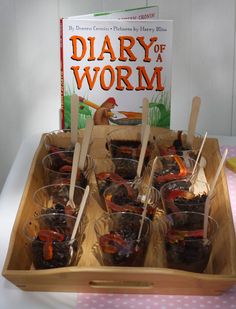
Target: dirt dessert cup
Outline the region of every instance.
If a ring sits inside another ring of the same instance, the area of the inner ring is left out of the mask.
[[[133,159],[125,158],[110,158],[104,159],[98,158],[100,159],[94,159],[94,170],[97,183],[100,195],[102,196],[104,192],[107,187],[114,183],[119,183],[125,181],[133,182],[135,180],[138,166],[138,161]]]
[[[101,263],[106,266],[130,266],[134,267],[143,266],[145,262],[145,259],[151,233],[151,221],[147,218],[145,218],[140,239],[137,241],[138,237],[142,216],[132,213],[121,213],[103,214],[100,218],[96,220],[94,227],[98,243],[98,248],[101,258]]]
[[[138,126],[134,128],[123,128],[115,129],[107,134],[106,142],[107,148],[112,158],[128,158],[133,159],[138,161],[140,156],[141,148],[142,144],[141,143],[141,126]],[[144,159],[145,166],[148,162],[148,161],[155,157],[155,149],[151,134],[150,135],[147,147],[146,153]]]
[[[193,172],[195,164],[195,160],[191,158],[185,156],[174,155],[170,155],[166,156],[159,156],[156,163],[154,173],[153,184],[159,191],[163,185],[171,181],[187,178],[185,179],[192,179],[192,181],[195,181],[199,170],[199,165],[196,166],[194,173]],[[142,177],[144,182],[148,179],[151,171],[151,168],[153,164],[153,160],[151,160],[146,167]]]
[[[170,130],[170,131],[163,133],[162,133],[156,138],[157,150],[160,156],[163,156],[176,154],[182,156],[187,154],[194,159],[196,159],[199,150],[204,137],[197,133],[194,134],[193,142],[192,146],[187,143],[187,133],[189,132],[182,130]]]
[[[82,253],[82,242],[84,238],[80,226],[77,231],[76,235],[72,240],[71,237],[76,220],[74,216],[59,214],[44,214],[30,219],[25,225],[23,231],[28,246],[29,246],[28,250],[34,266],[37,269],[45,269],[69,266],[77,264]]]
[[[48,153],[50,153],[67,150],[70,151],[74,149],[74,145],[71,144],[71,130],[69,129],[66,129],[62,130],[56,130],[46,133],[44,137],[44,145]],[[80,132],[82,131],[78,130],[77,133],[78,142],[82,143],[82,136]]]
[[[120,212],[129,212],[139,214],[141,215],[144,209],[144,205],[147,192],[148,194],[148,188],[146,185],[126,182],[125,182],[117,183],[110,186],[104,191],[104,198],[106,206],[107,211],[111,213]],[[150,220],[154,219],[157,209],[162,209],[162,206],[160,198],[160,194],[158,190],[152,186],[151,188],[147,206],[147,210],[146,215]]]
[[[73,157],[74,151],[60,151],[56,152],[46,155],[42,160],[42,164],[44,169],[45,175],[45,184],[56,184],[60,183],[69,184],[70,182],[72,166]],[[82,172],[79,168],[77,174],[76,185],[80,186],[84,189],[89,182],[90,177],[94,167],[94,163],[93,158],[87,155],[84,169]]]
[[[112,161],[115,167],[115,173],[117,174],[127,181],[133,182],[135,180],[137,173],[138,161],[134,159],[124,158],[112,158]]]
[[[213,244],[219,227],[217,222],[212,217],[208,216],[208,224],[207,237],[203,239],[203,230],[204,214],[193,212],[178,212],[176,213],[172,213],[167,216],[168,230],[165,239],[165,244],[167,263],[168,268],[183,270],[193,272],[202,273],[206,269],[212,249]]]
[[[36,206],[35,209],[35,214],[40,215],[53,213],[60,214],[64,214],[74,216],[76,217],[79,211],[81,202],[85,191],[83,187],[75,186],[73,199],[74,205],[70,205],[73,203],[68,203],[69,199],[69,195],[70,185],[66,184],[53,184],[51,185],[43,186],[34,192],[33,196],[33,200]],[[85,214],[82,219],[84,230],[88,220],[86,214]]]
[[[197,180],[193,183],[188,179],[181,179],[183,180],[178,180],[167,183],[161,187],[160,192],[162,202],[166,213],[168,214],[173,212],[186,211],[191,211],[195,212],[204,213],[205,206],[206,202],[209,192],[209,187],[208,183],[203,181]],[[213,194],[210,199],[210,204],[213,201],[215,194]]]

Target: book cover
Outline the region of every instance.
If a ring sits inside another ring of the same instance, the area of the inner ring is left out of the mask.
[[[142,103],[143,99],[147,98],[149,102],[149,125],[154,126],[169,127],[170,123],[171,91],[172,34],[172,21],[166,20],[137,20],[129,19],[125,20],[115,19],[82,19],[70,18],[61,20],[61,64],[62,92],[62,128],[70,128],[70,97],[75,92],[80,98],[78,125],[82,129],[85,125],[86,119],[93,117],[95,124],[118,124],[135,125],[141,123]]]
[[[150,6],[135,8],[133,8],[125,10],[120,10],[104,12],[100,12],[96,13],[83,15],[73,16],[67,17],[70,19],[99,19],[97,18],[104,19],[130,19],[135,20],[158,19],[159,17],[159,11],[158,6],[152,5],[154,6]]]

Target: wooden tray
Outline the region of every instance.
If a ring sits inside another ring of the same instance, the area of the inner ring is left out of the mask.
[[[43,185],[43,173],[41,161],[46,153],[42,137],[41,141],[33,159],[30,171],[12,231],[7,255],[2,273],[4,277],[23,290],[30,291],[61,291],[65,292],[118,293],[174,294],[197,295],[219,295],[236,283],[236,245],[234,228],[226,179],[223,170],[218,181],[215,199],[211,214],[219,222],[220,228],[206,272],[201,274],[170,269],[163,267],[162,254],[157,253],[150,244],[147,261],[144,267],[112,267],[100,266],[93,254],[91,249],[95,241],[93,229],[94,220],[103,212],[102,208],[98,205],[97,192],[90,196],[87,212],[89,223],[86,230],[86,236],[83,246],[83,254],[78,265],[74,266],[47,270],[32,270],[32,262],[26,253],[27,247],[21,231],[25,220],[34,214],[34,205],[32,201],[33,192]],[[205,172],[208,181],[210,181],[221,159],[218,143],[217,139],[207,139],[203,154],[207,161]],[[90,154],[95,157],[106,157],[105,140],[106,133],[111,130],[111,126],[97,126],[94,131]],[[157,137],[164,129],[152,128],[152,134]],[[136,127],[127,127],[127,131],[138,132]]]

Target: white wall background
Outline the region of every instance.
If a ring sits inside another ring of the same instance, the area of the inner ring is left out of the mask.
[[[21,142],[29,136],[39,132],[45,132],[59,128],[60,88],[59,31],[59,18],[71,15],[76,15],[99,11],[122,9],[157,4],[159,8],[161,19],[174,19],[174,26],[172,92],[172,108],[171,127],[186,129],[191,105],[192,96],[199,95],[202,101],[197,131],[203,133],[207,130],[209,134],[222,135],[236,135],[236,44],[235,40],[236,6],[235,0],[118,0],[0,0],[0,191],[4,182]]]

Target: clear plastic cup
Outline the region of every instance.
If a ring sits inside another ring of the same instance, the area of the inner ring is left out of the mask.
[[[201,213],[187,212],[182,212],[172,213],[167,216],[168,228],[165,240],[165,245],[167,261],[167,267],[170,268],[200,273],[204,272],[207,266],[212,249],[213,244],[219,228],[218,224],[212,217],[208,216],[208,225],[207,236],[205,239],[203,236],[204,214]]]
[[[102,264],[106,266],[144,266],[146,254],[151,232],[151,221],[145,217],[140,239],[138,241],[138,236],[142,217],[140,215],[132,213],[114,213],[110,214],[106,213],[96,220],[94,227],[98,243],[97,250],[99,250]]]
[[[157,157],[156,165],[154,167],[154,171],[153,184],[159,191],[163,185],[171,181],[183,179],[185,178],[190,179],[190,177],[193,182],[196,178],[199,170],[199,163],[197,166],[193,174],[195,164],[195,160],[187,156],[171,155],[166,156],[161,156]],[[153,164],[153,160],[151,160],[146,167],[142,178],[145,183],[148,180],[150,175],[152,166]]]
[[[29,247],[28,250],[34,266],[37,269],[45,269],[69,266],[77,264],[82,253],[82,241],[85,239],[80,225],[74,238],[71,239],[73,229],[75,224],[76,218],[73,216],[62,214],[53,214],[46,214],[34,217],[27,221],[24,226],[23,231],[26,240]]]
[[[74,151],[60,151],[58,152],[50,153],[43,158],[42,162],[45,174],[46,184],[55,184],[62,183],[69,184],[70,182],[72,166],[73,157]],[[76,181],[76,185],[80,186],[84,188],[89,183],[91,174],[92,174],[94,167],[94,162],[91,156],[87,155],[83,172],[78,168],[77,178]]]
[[[158,152],[160,156],[163,156],[177,154],[181,156],[188,154],[188,155],[194,159],[196,159],[199,150],[202,142],[203,138],[200,134],[196,133],[195,132],[192,145],[188,145],[187,138],[188,132],[184,130],[169,130],[169,131],[159,134],[156,139],[157,149]]]
[[[69,150],[69,151],[74,149],[74,145],[71,144],[71,130],[69,129],[65,129],[63,130],[56,130],[49,132],[44,135],[44,145],[48,153],[51,153],[61,151]],[[78,140],[77,141],[81,143],[82,141],[82,136],[80,132],[82,131],[78,130],[77,133]]]
[[[140,156],[141,148],[141,126],[138,126],[138,128],[123,128],[115,129],[107,134],[106,140],[106,144],[112,158],[128,158],[133,159],[138,161]],[[153,142],[151,134],[148,143],[147,148],[144,159],[144,164],[147,164],[149,160],[155,157],[155,146]]]
[[[125,181],[133,182],[136,178],[137,173],[138,161],[132,159],[126,158],[115,158],[103,159],[94,159],[95,164],[94,170],[97,184],[99,193],[102,198],[104,193],[105,189],[114,183],[119,183]]]
[[[141,183],[137,184],[128,182],[124,182],[120,183],[117,183],[110,186],[104,191],[104,197],[106,208],[108,212],[130,212],[139,214],[143,214],[145,200],[148,193],[148,187]],[[162,209],[162,206],[160,198],[160,194],[158,190],[152,186],[151,188],[146,211],[146,215],[150,220],[154,219],[157,209]]]
[[[53,213],[64,214],[68,214],[73,216],[77,216],[80,206],[84,193],[85,189],[75,185],[73,201],[74,202],[73,206],[68,203],[69,199],[70,184],[64,184],[60,183],[58,184],[54,184],[48,185],[41,187],[34,192],[33,196],[33,200],[36,205],[36,213],[41,214],[48,214]]]
[[[161,199],[165,210],[167,214],[174,212],[183,211],[190,211],[204,213],[205,206],[206,202],[209,192],[209,187],[208,183],[203,181],[197,180],[193,183],[188,179],[179,179],[181,180],[172,181],[162,186],[160,190]],[[210,203],[211,203],[215,195],[213,194],[210,199]]]

